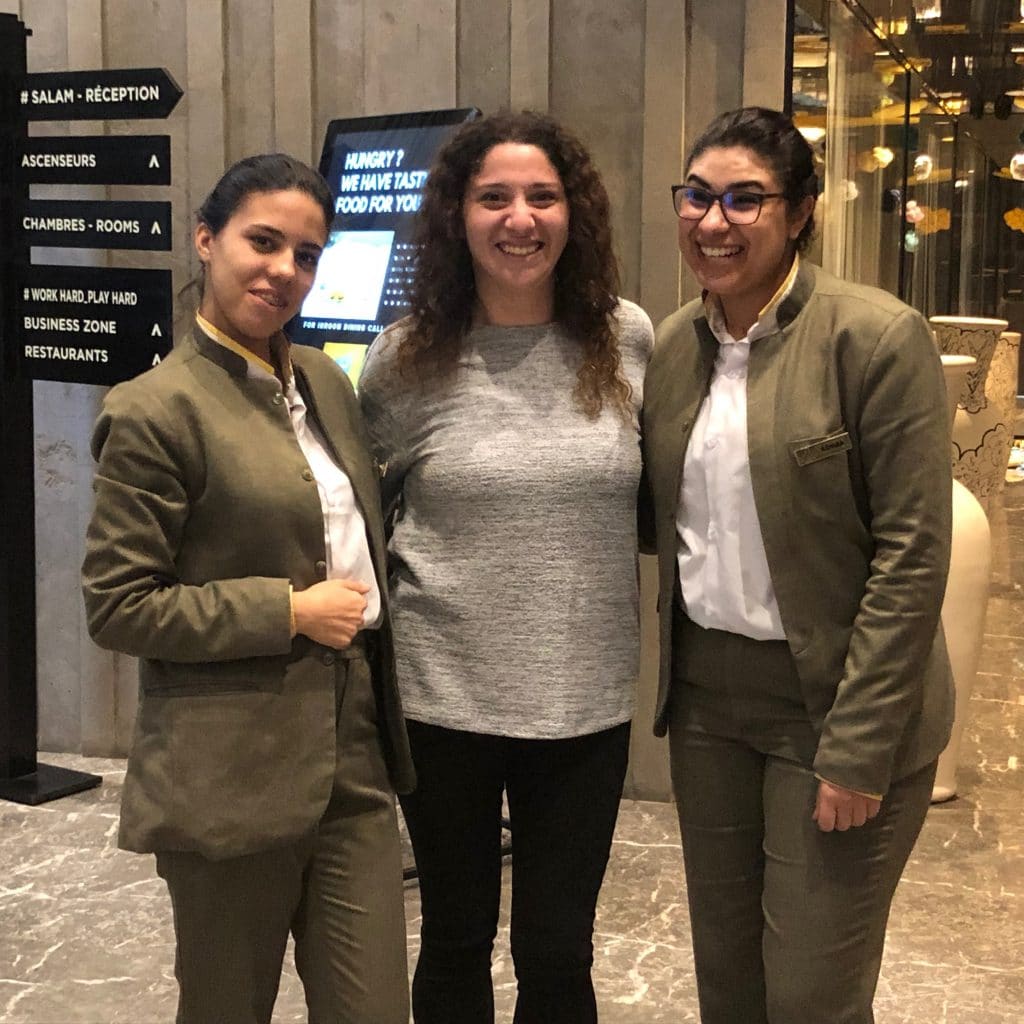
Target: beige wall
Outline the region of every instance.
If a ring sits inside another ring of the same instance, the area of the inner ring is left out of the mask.
[[[51,125],[34,129],[47,132],[170,133],[174,185],[160,194],[174,202],[174,254],[112,255],[108,261],[121,266],[172,266],[177,289],[194,273],[189,240],[192,212],[228,162],[250,152],[281,148],[315,163],[326,123],[334,117],[472,104],[488,112],[503,106],[546,108],[575,129],[590,147],[612,194],[624,294],[643,303],[656,321],[676,307],[680,296],[680,274],[667,186],[678,179],[684,141],[717,112],[742,102],[780,102],[784,5],[780,0],[702,2],[678,0],[297,0],[0,0],[0,11],[18,14],[34,32],[29,42],[29,70],[165,66],[186,92],[167,122]],[[41,382],[35,386],[36,412],[40,740],[42,749],[106,754],[126,751],[136,705],[133,661],[95,649],[85,633],[77,584],[84,528],[91,509],[91,463],[87,440],[103,389]],[[664,749],[648,735],[653,684],[653,621],[649,563],[645,565],[645,665],[630,776],[632,794],[668,797]],[[156,198],[157,190],[118,188],[76,192],[50,189],[64,195]],[[64,251],[37,252],[40,262],[73,262],[90,256]]]

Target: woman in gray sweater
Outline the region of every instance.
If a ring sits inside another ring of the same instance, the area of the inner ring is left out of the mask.
[[[494,1020],[490,965],[499,909],[502,793],[507,796],[514,841],[511,944],[518,985],[516,1024],[594,1022],[598,1018],[590,975],[595,905],[607,862],[626,766],[638,652],[635,501],[640,473],[638,412],[652,340],[651,322],[637,306],[618,298],[606,192],[583,146],[549,117],[526,113],[496,115],[468,125],[443,149],[428,179],[420,216],[420,250],[410,316],[383,333],[371,348],[359,386],[363,408],[384,474],[384,505],[392,517],[391,580],[400,685],[418,779],[417,791],[402,801],[420,876],[423,918],[421,951],[412,988],[416,1024],[483,1024]]]

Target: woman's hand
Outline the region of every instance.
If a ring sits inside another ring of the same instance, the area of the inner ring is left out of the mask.
[[[820,779],[815,807],[812,817],[822,832],[829,832],[834,830],[845,831],[852,827],[860,827],[879,813],[881,801],[835,785]]]
[[[303,591],[294,591],[292,595],[292,608],[295,620],[296,632],[305,635],[316,642],[335,648],[348,647],[364,623],[364,613],[367,606],[365,595],[370,589],[368,585],[358,580],[344,579],[319,582]]]

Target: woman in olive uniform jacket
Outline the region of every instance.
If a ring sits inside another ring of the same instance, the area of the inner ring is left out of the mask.
[[[178,1024],[258,1024],[271,1019],[287,937],[292,932],[311,1021],[351,1024],[407,1024],[408,1010],[403,891],[393,787],[410,789],[413,779],[394,674],[377,472],[367,450],[355,395],[345,375],[322,352],[289,344],[281,331],[311,287],[331,216],[331,196],[319,174],[287,156],[272,155],[245,159],[229,169],[200,209],[194,242],[203,266],[203,292],[195,328],[157,368],[110,391],[95,429],[96,507],[88,533],[83,585],[90,632],[100,645],[140,657],[140,708],[124,788],[119,843],[124,849],[153,853],[170,893],[177,935]]]
[[[775,111],[749,108],[723,115],[709,126],[687,161],[685,182],[673,189],[682,253],[705,293],[662,323],[646,379],[643,416],[645,471],[650,493],[645,532],[660,561],[661,666],[656,731],[669,733],[673,781],[682,835],[702,1024],[869,1024],[891,898],[928,807],[936,759],[947,741],[952,717],[951,676],[939,620],[950,553],[951,477],[943,379],[936,347],[923,317],[885,292],[840,282],[797,256],[811,231],[816,184],[811,150],[787,118]]]

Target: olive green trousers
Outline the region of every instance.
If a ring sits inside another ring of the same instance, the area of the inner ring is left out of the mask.
[[[678,614],[674,630],[674,674],[669,723],[671,768],[682,839],[698,991],[702,1024],[870,1024],[891,900],[929,806],[935,763],[892,785],[876,818],[845,832],[822,833],[811,818],[819,782],[811,768],[817,741],[803,705],[792,657],[784,641],[756,641],[731,633],[703,629]]]
[[[303,984],[311,1024],[407,1024],[409,1011],[402,870],[395,804],[378,737],[369,668],[361,651],[353,649],[337,660],[337,764],[332,797],[316,832],[301,842],[255,854],[215,861],[191,852],[158,852],[157,871],[166,881],[171,897],[177,946],[175,971],[179,984],[178,1024],[270,1024],[289,933],[294,937],[296,966]]]

